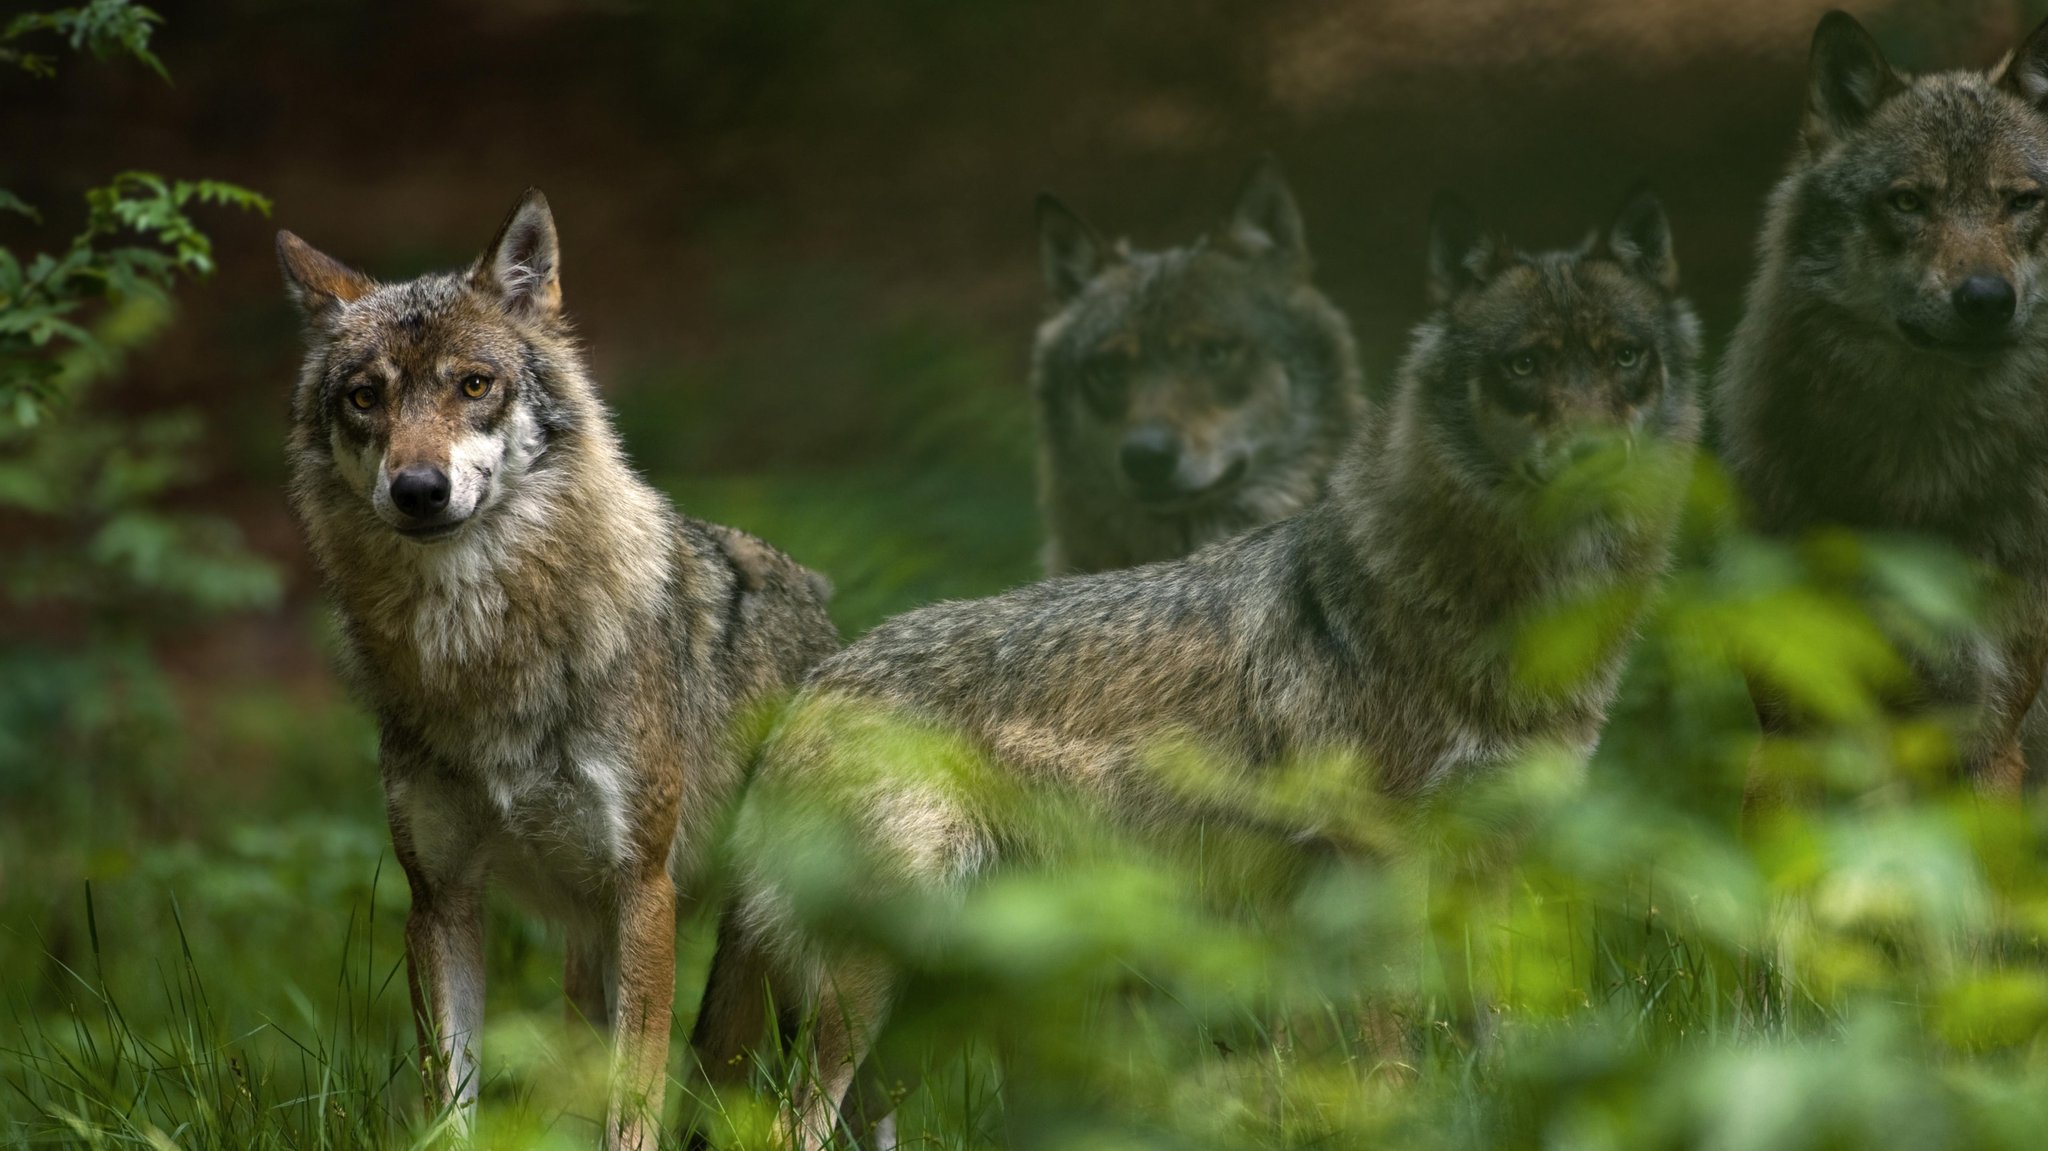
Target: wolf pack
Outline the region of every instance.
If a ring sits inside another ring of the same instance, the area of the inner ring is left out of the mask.
[[[1761,532],[1786,538],[1823,528],[1916,533],[1942,541],[2005,578],[1985,637],[1920,659],[1914,699],[1963,709],[1956,772],[1989,797],[2023,788],[2022,726],[2048,662],[2048,24],[1988,71],[1902,74],[1853,17],[1833,11],[1818,23],[1793,159],[1769,198],[1747,305],[1709,380],[1665,208],[1639,188],[1577,248],[1517,249],[1443,194],[1428,221],[1427,304],[1382,402],[1368,400],[1347,319],[1317,288],[1302,216],[1277,166],[1258,164],[1220,227],[1186,245],[1153,252],[1111,241],[1051,196],[1036,209],[1048,308],[1031,354],[1047,579],[992,598],[922,606],[842,647],[824,579],[758,538],[681,514],[632,470],[563,312],[560,247],[547,201],[529,190],[469,268],[381,283],[280,232],[278,256],[308,337],[290,432],[291,503],[340,620],[343,676],[375,716],[392,847],[411,887],[407,964],[428,1102],[465,1122],[481,1083],[484,891],[493,879],[564,929],[569,1007],[612,1036],[606,1146],[654,1146],[669,1072],[679,907],[716,897],[719,940],[693,1035],[697,1067],[715,1083],[744,1084],[753,1053],[803,1039],[780,1123],[793,1146],[893,1142],[886,1106],[863,1106],[870,1051],[907,983],[887,958],[822,933],[771,861],[814,835],[755,796],[811,796],[900,884],[941,895],[982,883],[1029,852],[992,799],[904,761],[937,746],[1152,837],[1253,816],[1174,782],[1161,749],[1195,749],[1242,792],[1303,757],[1337,757],[1349,785],[1399,807],[1556,748],[1583,762],[1599,740],[1643,609],[1666,572],[1695,451],[1709,438]],[[1618,605],[1571,672],[1530,682],[1505,635],[1559,601]],[[1301,853],[1366,850],[1306,821],[1263,829]],[[1766,733],[1811,722],[1761,683],[1754,702]]]

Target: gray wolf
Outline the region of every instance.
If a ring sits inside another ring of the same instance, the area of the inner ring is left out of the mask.
[[[812,843],[849,840],[876,862],[875,883],[954,892],[1035,849],[999,797],[1011,783],[1070,798],[1135,830],[1169,837],[1270,818],[1222,796],[1253,795],[1294,763],[1339,762],[1347,790],[1411,804],[1549,748],[1589,756],[1605,718],[1642,603],[1661,579],[1699,425],[1696,320],[1678,288],[1667,217],[1647,191],[1631,197],[1611,226],[1580,250],[1524,254],[1485,234],[1454,200],[1440,203],[1431,229],[1433,314],[1414,334],[1390,412],[1355,431],[1323,503],[1175,561],[1045,581],[993,599],[937,604],[895,618],[818,667],[768,738],[735,840],[736,887],[695,1038],[704,1067],[728,1075],[792,1009],[816,1009],[808,1079],[785,1120],[813,1147],[832,1130],[900,984],[900,973],[862,949],[837,948],[799,921],[784,864]],[[1606,605],[1585,663],[1549,679],[1525,675],[1513,639],[1524,622],[1564,603]],[[1301,851],[1358,848],[1311,812],[1271,829]],[[1175,782],[1188,750],[1219,766],[1216,786],[1190,789]]]
[[[1048,575],[1098,571],[1178,557],[1229,535],[1293,514],[1320,496],[1362,402],[1360,370],[1348,321],[1315,287],[1300,211],[1276,165],[1266,160],[1251,173],[1222,227],[1190,244],[1152,253],[1109,242],[1050,194],[1038,201],[1041,258],[1049,292],[1050,312],[1036,334],[1031,386],[1038,411],[1041,504],[1046,525],[1045,565]]]
[[[2048,653],[2048,308],[2043,307],[2044,180],[2048,180],[2048,24],[1992,69],[1910,76],[1894,71],[1865,29],[1843,12],[1824,15],[1813,37],[1806,113],[1796,154],[1771,197],[1748,302],[1717,381],[1716,410],[1725,460],[1765,532],[1793,536],[1823,526],[1931,536],[1992,569],[2012,585],[1996,602],[1988,638],[1920,658],[1920,686],[1901,706],[1959,706],[1973,718],[1961,735],[1960,764],[1966,776],[1995,791],[2018,787],[2024,768],[2016,734]],[[1758,706],[1768,729],[1794,722],[1786,703],[1759,688]]]
[[[572,1007],[616,1036],[606,1145],[652,1147],[663,1095],[673,983],[677,892],[691,889],[744,771],[733,723],[837,646],[823,580],[754,537],[682,516],[631,470],[562,312],[557,233],[545,198],[529,190],[473,266],[400,283],[376,283],[282,231],[277,246],[287,288],[303,313],[308,349],[293,398],[290,500],[342,625],[344,676],[378,719],[380,770],[395,852],[412,889],[405,948],[430,1105],[453,1105],[464,1126],[476,1096],[484,980],[483,893],[491,877],[569,932],[565,984]]]

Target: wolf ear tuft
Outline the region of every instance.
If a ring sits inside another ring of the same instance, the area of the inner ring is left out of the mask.
[[[1438,192],[1432,201],[1428,237],[1427,295],[1432,306],[1443,307],[1467,290],[1482,285],[1491,276],[1500,252],[1499,242],[1482,228],[1475,214],[1461,199],[1449,192]]]
[[[1078,296],[1101,272],[1113,255],[1091,226],[1052,195],[1042,192],[1035,201],[1042,270],[1053,301],[1063,305]]]
[[[289,296],[306,316],[313,317],[341,304],[353,301],[369,293],[376,286],[372,280],[319,251],[288,230],[279,230],[276,241],[277,254]]]
[[[1878,44],[1858,21],[1840,9],[1827,12],[1816,27],[1809,54],[1809,83],[1806,135],[1815,145],[1841,136],[1864,124],[1883,102],[1904,88],[1904,82],[1885,59]]]
[[[1997,70],[1997,83],[2038,109],[2048,111],[2048,20],[2043,20]]]
[[[537,188],[528,188],[509,214],[471,274],[471,282],[479,289],[497,294],[503,306],[512,314],[536,318],[552,318],[560,313],[559,249],[556,230],[547,201]]]
[[[1605,238],[1606,251],[1632,273],[1657,284],[1667,292],[1677,291],[1678,271],[1668,216],[1661,202],[1646,182],[1638,185],[1625,200]]]
[[[1306,277],[1312,266],[1306,243],[1304,225],[1298,205],[1275,159],[1268,155],[1257,162],[1240,189],[1225,232],[1226,242],[1253,258],[1270,259],[1298,275]]]

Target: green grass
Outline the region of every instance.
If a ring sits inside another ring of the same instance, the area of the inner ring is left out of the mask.
[[[922,973],[893,1041],[904,1079],[928,1081],[902,1109],[907,1146],[1514,1147],[2033,1147],[2048,1111],[2042,1039],[2048,996],[2026,921],[2040,907],[2040,887],[1996,889],[1986,870],[2016,833],[1961,799],[1801,820],[1755,848],[1656,836],[1680,849],[1641,860],[1608,805],[1551,778],[1487,802],[1521,804],[1539,829],[1506,867],[1446,877],[1443,857],[1325,869],[1274,902],[1247,909],[1196,885],[1182,861],[1121,845],[1086,863],[1011,877],[948,912],[917,908],[918,940],[900,953]],[[83,927],[79,959],[10,982],[0,1037],[0,1137],[17,1146],[408,1147],[433,1144],[437,1126],[418,1112],[390,876],[371,872],[359,904],[299,905],[281,953],[252,964],[227,896],[206,907],[168,891],[83,891],[49,918]],[[503,910],[495,916],[481,1142],[503,1147],[587,1146],[600,1105],[601,1051],[588,1029],[562,1021],[550,948]],[[711,1099],[688,1070],[681,1042],[707,936],[701,920],[688,932],[669,1108],[704,1113],[718,1146],[765,1146],[784,1073],[764,1065],[757,1095]],[[1440,975],[1448,961],[1479,985],[1483,1028],[1460,1026]],[[1405,1014],[1406,1042],[1390,1053],[1364,1040],[1360,1022],[1378,1004]],[[1756,1009],[1753,956],[1768,949],[1784,962],[1773,1012]],[[1434,866],[1439,926],[1434,952],[1419,896]]]
[[[2037,1148],[2048,1125],[2047,800],[2006,807],[1944,784],[1951,716],[1887,717],[1875,703],[1902,675],[1901,647],[1950,644],[1976,629],[1989,594],[1966,564],[1899,540],[1819,539],[1797,549],[1763,544],[1737,532],[1724,486],[1703,470],[1674,575],[1637,650],[1621,701],[1587,773],[1547,760],[1358,836],[1387,844],[1381,857],[1287,868],[1288,848],[1204,829],[1183,841],[1131,843],[1071,806],[1025,805],[1063,862],[1004,875],[956,904],[911,899],[823,839],[793,860],[822,934],[885,950],[915,977],[888,1043],[906,1147],[1503,1148]],[[266,682],[178,683],[141,633],[110,628],[76,649],[0,647],[0,1145],[98,1148],[404,1148],[445,1142],[445,1118],[422,1113],[399,946],[406,899],[382,828],[371,723],[333,695]],[[916,603],[994,592],[1033,577],[1036,541],[1023,396],[987,385],[1001,358],[972,333],[883,325],[854,370],[899,382],[890,411],[869,416],[901,453],[717,476],[693,464],[723,438],[651,382],[623,395],[629,447],[686,510],[758,531],[835,578],[837,619],[849,637]],[[602,1109],[602,1043],[561,1009],[559,942],[545,926],[496,905],[490,915],[481,1146],[588,1147]],[[765,1055],[750,1092],[712,1097],[682,1049],[712,942],[702,911],[684,930],[668,1122],[697,1114],[716,1146],[769,1147],[788,1062]],[[1808,739],[1775,743],[1763,761],[1811,800],[1745,827],[1738,815],[1756,733],[1743,676],[1775,681],[1822,721]],[[1531,634],[1532,667],[1569,676],[1579,625],[1562,613]],[[772,362],[716,367],[741,382],[783,374]],[[1313,765],[1301,765],[1293,798],[1320,795]]]

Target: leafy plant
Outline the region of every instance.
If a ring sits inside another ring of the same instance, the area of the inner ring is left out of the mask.
[[[186,212],[194,204],[227,205],[269,213],[270,201],[249,189],[218,181],[169,181],[152,173],[131,170],[86,193],[87,223],[62,255],[39,253],[25,263],[6,247],[0,247],[0,414],[0,431],[35,427],[48,411],[91,379],[118,368],[121,352],[153,334],[167,315],[171,293],[181,275],[206,276],[214,270],[211,241]],[[10,192],[0,188],[0,209],[39,219],[37,211]],[[81,321],[96,304],[104,309],[96,326]]]
[[[0,30],[0,65],[13,65],[33,75],[48,77],[55,74],[55,58],[14,46],[38,33],[52,33],[64,38],[73,51],[88,51],[101,60],[118,55],[129,56],[169,79],[161,62],[147,47],[155,26],[163,21],[156,12],[125,0],[94,0],[75,8],[18,14]]]
[[[270,201],[247,188],[212,180],[176,180],[128,170],[86,193],[84,225],[62,250],[25,256],[0,245],[0,513],[9,541],[0,554],[0,608],[26,640],[0,652],[0,795],[38,785],[78,799],[106,771],[144,777],[178,745],[178,706],[152,642],[186,618],[274,603],[280,586],[272,566],[248,551],[230,520],[177,509],[175,492],[202,475],[203,425],[190,411],[135,413],[93,390],[171,321],[176,287],[215,270],[212,242],[190,213],[207,204],[268,213]],[[160,17],[124,0],[95,0],[81,7],[18,15],[0,31],[0,61],[46,77],[56,62],[20,46],[40,33],[62,37],[76,50],[136,60],[162,74],[148,41]],[[0,210],[39,223],[38,209],[0,188]]]

